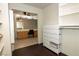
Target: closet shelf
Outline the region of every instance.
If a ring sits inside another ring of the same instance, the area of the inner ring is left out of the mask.
[[[67,28],[74,29],[78,29],[79,27],[79,25],[67,25],[63,26],[60,26],[60,28]]]
[[[73,12],[66,14],[59,15],[59,17],[61,17],[74,14],[79,13],[79,11],[75,12]]]
[[[59,14],[60,18],[62,16],[71,15],[69,14],[79,13],[79,4],[75,4],[69,3],[71,4],[66,4],[62,6],[59,6],[59,10],[60,10]]]

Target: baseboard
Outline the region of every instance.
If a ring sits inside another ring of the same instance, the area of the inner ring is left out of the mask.
[[[69,56],[61,52],[58,54],[51,50],[44,46],[45,48],[52,52],[58,56]],[[42,43],[41,45],[43,45]]]
[[[61,52],[59,54],[60,56],[64,55],[62,56],[69,56]]]
[[[40,43],[40,45],[43,45],[43,43]]]

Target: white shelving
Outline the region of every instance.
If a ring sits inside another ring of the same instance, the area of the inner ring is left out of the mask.
[[[60,6],[59,11],[59,16],[63,16],[75,13],[78,13],[79,11],[79,3],[76,3],[72,4],[74,3],[71,3],[67,4],[63,5],[65,6]]]
[[[64,5],[59,7],[59,24],[61,28],[79,28],[78,25],[79,27],[79,3],[75,4],[69,3]]]
[[[78,54],[79,56],[79,52],[76,51],[79,49],[78,42],[79,44],[79,3],[76,3],[72,4],[74,3],[69,3],[62,6],[59,6],[59,19],[60,17],[59,23],[60,27],[59,25],[61,33],[61,41],[62,39],[61,44],[61,52],[65,54],[73,56],[72,55],[76,56],[75,55],[77,56]],[[77,49],[76,50],[76,48],[77,48]]]
[[[79,16],[78,15],[79,15],[79,3],[74,3],[74,4],[73,3],[69,3],[62,6],[59,6],[59,18],[61,19],[59,20],[59,24],[60,25],[59,27],[61,32],[61,52],[64,53],[68,55],[70,53],[71,54],[73,53],[74,54],[74,51],[75,49],[73,50],[73,48],[71,47],[76,46],[76,43],[74,45],[71,43],[73,41],[75,42],[76,40],[78,41],[77,38],[79,38],[76,34],[79,34],[79,33],[76,32],[79,30],[79,21],[78,20],[79,20]],[[72,33],[74,33],[72,34]],[[77,38],[76,37],[77,36]],[[66,49],[66,48],[68,48]],[[76,35],[76,36],[75,36]],[[72,37],[73,37],[73,38]],[[69,51],[70,50],[70,51]],[[73,51],[72,50],[73,50]],[[71,51],[72,51],[72,52]]]
[[[54,25],[46,25],[45,27],[44,25],[43,32],[43,44],[44,46],[58,54],[60,53],[59,48],[60,50],[59,46],[60,44],[59,35],[59,26],[57,25],[58,26]]]

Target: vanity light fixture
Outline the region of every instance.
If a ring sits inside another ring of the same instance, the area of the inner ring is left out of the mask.
[[[24,15],[22,16],[23,18],[32,19],[32,15],[29,13],[23,12]]]
[[[22,15],[16,14],[16,17],[19,18],[23,18],[32,19],[32,16],[24,15]]]
[[[37,19],[37,16],[33,15],[31,15],[31,13],[22,12],[24,13],[22,14],[18,14],[14,15],[18,18],[22,18],[31,19]]]

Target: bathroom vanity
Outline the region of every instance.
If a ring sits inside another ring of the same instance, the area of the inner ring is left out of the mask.
[[[29,37],[28,34],[28,33],[30,29],[21,29],[17,30],[17,39],[27,39]],[[37,31],[38,30],[34,29],[34,37],[37,37]]]

